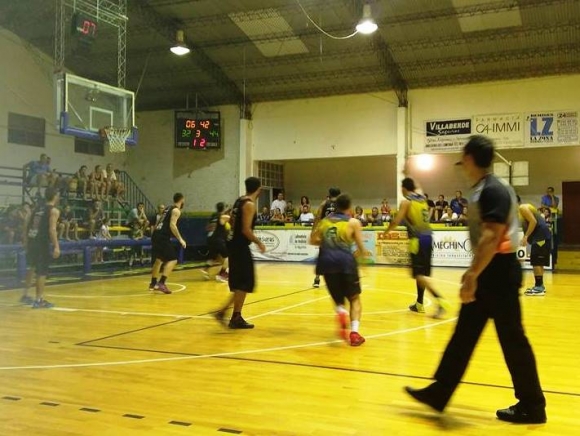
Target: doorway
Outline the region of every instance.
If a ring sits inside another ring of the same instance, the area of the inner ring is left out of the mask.
[[[572,182],[562,182],[562,196],[565,200],[563,218],[563,237],[562,242],[566,244],[580,245],[580,227],[578,224],[580,221],[580,181],[576,181]]]

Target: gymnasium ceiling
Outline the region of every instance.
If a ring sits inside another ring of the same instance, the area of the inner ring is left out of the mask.
[[[580,73],[580,0],[368,0],[379,29],[374,35],[356,35],[350,39],[336,40],[325,36],[310,23],[296,0],[127,0],[127,88],[138,92],[137,105],[139,110],[178,108],[197,104],[201,107],[366,92],[397,90],[400,102],[404,103],[407,89],[559,74]],[[54,53],[55,0],[0,0],[0,26],[7,28],[52,57]],[[117,30],[112,26],[100,25],[98,35],[90,50],[80,50],[67,31],[65,66],[79,75],[117,85]],[[361,16],[363,0],[300,0],[301,5],[314,21],[331,34],[341,36],[352,33]],[[168,51],[178,29],[183,29],[192,52],[181,58]]]

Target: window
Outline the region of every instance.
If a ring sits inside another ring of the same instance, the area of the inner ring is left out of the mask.
[[[45,119],[10,112],[8,115],[8,141],[9,143],[41,147],[45,147]]]
[[[100,156],[104,156],[104,144],[102,141],[80,138],[75,136],[75,153],[79,153]]]
[[[283,170],[283,165],[263,161],[258,162],[258,176],[260,179],[263,186],[267,186],[277,188],[283,188],[284,177]]]

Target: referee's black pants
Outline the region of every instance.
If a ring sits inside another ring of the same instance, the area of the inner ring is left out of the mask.
[[[540,384],[534,353],[524,331],[522,323],[519,291],[522,281],[522,270],[515,254],[497,254],[478,279],[476,301],[466,305],[462,305],[454,334],[448,344],[434,378],[436,379],[441,403],[446,404],[465,373],[473,351],[489,318],[493,319],[505,360],[512,378],[516,397],[525,407],[534,408],[545,407],[545,399]]]

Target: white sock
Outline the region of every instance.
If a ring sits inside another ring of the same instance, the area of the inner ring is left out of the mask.
[[[348,313],[348,312],[343,305],[337,305],[335,308],[335,310],[337,314],[342,313]]]
[[[360,324],[360,321],[356,320],[357,321],[352,320],[354,321],[351,321],[351,331],[354,332],[358,332]]]

